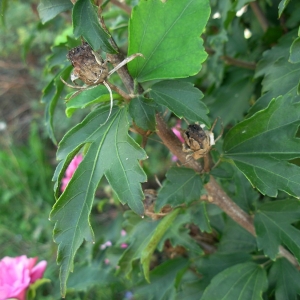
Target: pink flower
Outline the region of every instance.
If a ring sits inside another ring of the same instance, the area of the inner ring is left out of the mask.
[[[112,242],[110,241],[105,242],[104,244],[100,245],[100,249],[103,250],[107,248],[107,247],[111,247],[112,246]]]
[[[127,248],[129,246],[125,243],[122,243],[120,247],[123,249]]]
[[[76,170],[83,159],[82,155],[81,154],[77,154],[73,159],[66,170],[65,175],[65,176],[62,180],[61,191],[63,192],[65,189],[67,185],[71,179]]]
[[[121,231],[121,236],[126,236],[127,233],[126,232],[123,228]]]
[[[19,300],[26,300],[26,290],[28,289],[29,285],[33,283],[38,279],[42,278],[47,265],[47,261],[42,261],[35,265],[38,258],[28,258],[24,255],[17,257],[13,258],[9,257],[4,257],[0,262],[0,300],[5,300],[11,298],[15,298]]]
[[[173,127],[172,128],[173,133],[174,133],[181,142],[184,143],[184,139],[182,137],[180,132],[181,126],[181,120],[178,120],[175,126]],[[172,157],[172,161],[174,161],[174,162],[178,160],[178,159],[174,154]]]

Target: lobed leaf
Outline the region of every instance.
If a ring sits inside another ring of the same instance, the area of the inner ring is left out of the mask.
[[[90,225],[89,218],[95,191],[101,179],[104,175],[112,187],[122,204],[127,203],[137,214],[143,214],[144,208],[142,203],[143,195],[140,183],[146,180],[146,176],[138,163],[138,159],[145,159],[145,153],[134,141],[128,134],[128,124],[126,107],[119,110],[115,108],[106,124],[101,126],[107,120],[108,108],[98,108],[89,114],[83,121],[68,132],[59,145],[57,156],[59,160],[65,160],[65,165],[67,165],[71,158],[85,143],[90,145],[83,160],[76,170],[71,180],[63,193],[55,204],[51,212],[50,216],[52,220],[56,221],[54,232],[54,239],[59,244],[57,261],[61,266],[61,291],[64,296],[66,289],[66,282],[70,271],[73,271],[73,262],[76,251],[82,243],[84,239],[92,242],[94,238],[92,229]]]
[[[156,123],[155,118],[155,108],[156,106],[153,100],[142,97],[136,97],[130,101],[129,108],[129,112],[130,114],[137,126],[145,130],[150,130],[154,131]]]
[[[178,215],[175,222],[168,229],[161,240],[158,249],[163,252],[165,241],[168,241],[172,247],[181,246],[189,252],[189,258],[194,256],[198,258],[199,256],[204,254],[204,253],[200,246],[195,239],[191,237],[190,233],[191,231],[188,225],[192,223],[191,214],[185,212]]]
[[[300,144],[299,139],[295,137],[300,121],[300,117],[299,102],[294,103],[292,97],[286,96],[273,99],[268,107],[242,122],[231,129],[226,136],[223,144],[224,156],[232,160],[235,164],[244,174],[255,188],[256,187],[261,193],[274,197],[277,195],[277,191],[281,190],[296,197],[300,196],[300,168],[296,165],[292,164],[286,161],[296,158],[300,156],[299,149]]]
[[[257,300],[263,300],[262,294],[267,288],[267,278],[265,270],[258,265],[251,262],[247,262],[229,268],[220,273],[212,279],[211,283],[206,289],[201,299],[202,300],[220,299],[225,300],[239,299],[248,300],[256,299]]]
[[[212,231],[210,224],[210,220],[208,215],[207,213],[206,204],[203,200],[202,202],[198,203],[195,207],[191,206],[188,211],[191,219],[190,222],[193,223],[198,226],[201,231],[204,232],[211,233]]]
[[[275,286],[275,296],[276,300],[297,299],[297,295],[300,295],[300,289],[299,285],[300,277],[299,271],[289,262],[285,258],[281,258],[276,260],[272,266],[269,273],[269,285],[274,288]]]
[[[252,115],[256,112],[267,107],[272,99],[282,95],[290,95],[299,101],[300,98],[298,94],[300,73],[300,63],[289,63],[289,50],[292,42],[297,36],[297,31],[294,30],[285,35],[279,40],[277,45],[270,50],[264,52],[263,57],[258,64],[255,76],[264,76],[262,83],[263,88],[262,91],[262,95],[256,102],[250,110],[249,114]]]
[[[218,246],[218,251],[225,253],[231,254],[239,252],[244,252],[249,253],[257,250],[257,246],[255,237],[231,219],[228,218],[223,232]]]
[[[40,0],[40,2],[37,8],[40,18],[43,24],[52,19],[62,12],[69,10],[74,6],[70,0]]]
[[[172,167],[168,171],[166,175],[166,179],[163,184],[163,185],[158,194],[155,208],[157,212],[164,206],[168,204],[174,207],[183,204],[188,204],[193,201],[199,200],[201,195],[201,191],[203,187],[202,181],[199,175],[194,170],[187,168]]]
[[[138,5],[134,7],[129,24],[129,43],[128,54],[142,53],[145,58],[137,58],[128,64],[129,73],[140,82],[159,79],[185,78],[196,74],[200,71],[202,62],[206,59],[207,55],[203,48],[201,36],[207,22],[210,12],[209,1],[205,0],[191,0],[185,1],[171,0],[167,1],[155,0],[149,1],[141,0]]]
[[[110,42],[110,36],[100,25],[98,16],[97,11],[95,6],[91,0],[77,0],[74,6],[72,16],[74,32],[74,36],[77,38],[81,36],[88,42],[95,51],[100,48],[104,51],[110,53],[116,53],[116,50],[112,46]]]
[[[292,199],[289,200],[278,200],[274,202],[267,203],[261,206],[255,215],[254,222],[257,235],[257,242],[259,249],[262,249],[267,256],[274,260],[278,253],[280,244],[284,244],[295,256],[300,263],[300,231],[290,224],[300,220],[300,201]]]
[[[157,104],[166,106],[176,115],[180,118],[184,117],[193,122],[201,122],[209,126],[210,124],[209,120],[207,116],[208,110],[205,104],[200,100],[203,96],[202,92],[198,89],[194,87],[191,83],[178,80],[171,80],[169,81],[163,81],[155,84],[151,87],[150,96]]]
[[[134,293],[138,298],[145,297],[141,299],[154,300],[173,299],[176,294],[176,289],[175,285],[176,285],[175,281],[178,274],[188,266],[188,261],[183,258],[168,260],[160,265],[150,272],[151,284],[150,286],[148,283],[139,285],[134,291]]]

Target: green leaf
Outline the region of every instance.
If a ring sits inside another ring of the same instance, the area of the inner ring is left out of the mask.
[[[46,104],[45,111],[45,120],[47,132],[49,136],[56,145],[56,140],[54,135],[53,126],[53,119],[54,113],[58,100],[59,100],[64,87],[64,85],[60,78],[61,76],[65,81],[69,77],[73,66],[69,66],[65,68],[53,78],[45,88],[44,88],[42,97],[41,102]]]
[[[46,283],[51,283],[51,281],[50,279],[42,278],[41,279],[37,279],[35,282],[30,284],[26,294],[26,298],[27,300],[36,299],[36,291],[38,288]]]
[[[5,22],[5,14],[7,10],[8,6],[8,0],[0,0],[0,14],[1,22],[4,26]]]
[[[290,53],[289,62],[294,63],[300,63],[300,36],[293,41],[293,42],[290,49]]]
[[[204,232],[211,233],[212,231],[210,224],[210,221],[207,212],[206,207],[206,203],[203,201],[194,206],[190,206],[189,210],[188,211],[190,215],[191,221],[191,223],[193,223],[198,226],[201,231]]]
[[[297,299],[297,295],[300,295],[300,286],[299,288],[300,276],[299,271],[289,262],[284,258],[282,258],[277,260],[272,266],[269,273],[269,285],[275,288],[275,296],[276,300]]]
[[[281,1],[278,6],[279,12],[278,18],[280,18],[284,10],[290,1],[291,0],[281,0]]]
[[[250,214],[251,214],[255,211],[257,206],[257,202],[261,195],[257,190],[255,190],[249,181],[239,169],[235,165],[229,164],[229,160],[226,164],[222,163],[221,166],[229,167],[232,172],[231,177],[227,178],[223,181],[223,188],[238,206]]]
[[[144,220],[136,215],[134,215],[131,211],[127,211],[124,215],[127,221],[123,224],[125,229],[126,229],[129,240],[129,247],[125,251],[118,264],[120,266],[120,270],[124,273],[127,278],[130,278],[131,273],[133,268],[132,265],[134,260],[140,259],[142,251],[148,244],[152,236],[160,221],[154,221]]]
[[[202,62],[206,59],[207,55],[203,48],[201,35],[206,25],[210,12],[209,1],[205,0],[192,0],[184,1],[170,0],[166,1],[156,0],[149,1],[141,0],[138,5],[134,7],[129,25],[129,45],[128,54],[142,53],[145,58],[137,58],[128,64],[129,73],[140,82],[159,79],[185,78],[196,74],[200,71]]]
[[[145,279],[149,282],[150,282],[149,271],[150,267],[150,263],[152,256],[153,253],[162,237],[172,224],[181,210],[179,209],[175,209],[170,213],[163,218],[158,225],[153,233],[153,234],[148,242],[147,246],[142,250],[141,255],[141,262],[143,267]]]
[[[84,240],[93,241],[94,235],[89,221],[89,217],[95,192],[101,179],[104,174],[122,204],[127,203],[137,214],[143,214],[144,208],[141,200],[144,198],[140,183],[147,179],[137,160],[146,158],[145,153],[128,134],[129,127],[126,107],[120,110],[114,109],[109,119],[105,125],[101,126],[108,117],[108,108],[101,107],[90,113],[83,121],[68,132],[60,143],[57,155],[58,160],[65,160],[65,165],[68,165],[69,161],[84,144],[90,144],[83,160],[76,170],[65,190],[55,204],[50,215],[51,219],[55,221],[54,238],[59,245],[57,262],[61,265],[61,291],[64,296],[66,289],[66,283],[69,273],[73,268],[73,260],[77,250]]]
[[[109,285],[113,280],[113,276],[109,272],[110,269],[105,269],[100,266],[98,261],[93,261],[91,265],[86,265],[76,266],[76,271],[70,274],[68,285],[68,291],[86,291],[92,287],[95,286],[101,287]]]
[[[257,237],[257,241],[259,249],[262,249],[267,256],[274,260],[279,252],[278,248],[280,244],[284,244],[295,256],[300,263],[300,231],[290,224],[300,220],[300,201],[292,199],[289,200],[278,200],[275,202],[267,203],[261,206],[255,215],[254,221]]]
[[[249,113],[251,115],[258,111],[267,107],[272,99],[282,95],[290,95],[294,97],[298,100],[300,98],[297,93],[298,85],[299,87],[300,69],[300,63],[296,64],[289,63],[289,50],[292,42],[297,36],[297,31],[294,30],[285,35],[279,40],[277,45],[263,54],[263,58],[259,61],[256,72],[255,77],[264,76],[262,83],[263,88],[262,91],[262,95],[251,109]]]
[[[95,51],[100,48],[104,51],[110,53],[117,53],[110,43],[110,35],[100,26],[99,19],[97,13],[97,9],[91,0],[77,0],[74,6],[72,18],[73,20],[74,36],[77,38],[81,36],[88,42]]]
[[[40,18],[43,24],[52,19],[62,12],[69,10],[74,6],[70,0],[41,0],[37,8],[39,15]]]
[[[66,102],[66,115],[67,117],[71,117],[77,109],[82,109],[94,104],[110,101],[110,97],[109,93],[107,89],[104,85],[98,85],[97,87],[90,89],[82,91],[82,92],[70,100]],[[113,99],[116,100],[121,98],[118,94],[114,93],[113,94]],[[74,93],[73,91],[72,94]]]
[[[158,211],[164,206],[168,204],[174,207],[183,204],[188,204],[193,201],[199,200],[201,195],[201,191],[203,187],[203,184],[199,174],[197,174],[194,170],[187,168],[177,167],[173,167],[168,170],[166,175],[166,179],[164,182],[162,187],[159,192],[157,197],[155,210]]]
[[[52,54],[47,57],[47,67],[49,71],[54,67],[59,66],[63,66],[69,65],[69,62],[67,60],[66,56],[68,52],[68,50],[66,46],[64,45],[59,45],[51,48]]]
[[[153,100],[158,104],[163,105],[167,107],[176,115],[180,118],[184,117],[193,122],[201,122],[209,126],[210,124],[209,120],[207,116],[208,110],[205,104],[200,100],[203,96],[202,92],[198,89],[194,87],[192,83],[176,80],[171,80],[169,81],[163,81],[153,85],[151,88],[150,95]]]
[[[143,97],[136,97],[130,101],[129,108],[129,112],[130,114],[137,126],[145,130],[149,130],[154,131],[155,129],[156,122],[155,121],[155,104],[153,100],[147,99]]]
[[[210,300],[215,299],[230,300],[234,299],[253,300],[262,300],[262,293],[266,290],[267,286],[267,279],[265,270],[258,265],[250,262],[231,267],[220,273],[214,277],[201,298],[201,300]]]
[[[176,294],[175,283],[176,278],[179,272],[186,268],[188,265],[188,260],[181,258],[179,259],[175,259],[167,261],[163,263],[150,272],[151,284],[150,286],[148,283],[140,285],[134,289],[134,293],[137,297],[137,299],[158,300],[169,299],[173,299]]]
[[[255,86],[253,82],[253,71],[248,70],[244,69],[237,69],[232,68],[231,72],[226,73],[222,85],[211,94],[205,97],[205,101],[211,112],[213,119],[220,117],[224,126],[229,124],[233,124],[244,119],[245,114],[248,110],[250,106],[250,100],[253,95]]]
[[[196,266],[198,273],[202,275],[204,280],[209,283],[216,275],[224,271],[225,271],[233,266],[244,263],[248,263],[251,259],[251,255],[243,252],[235,252],[234,255],[231,253],[224,253],[214,252],[216,253],[199,258],[196,262]],[[212,299],[218,299],[217,297]]]
[[[200,246],[195,239],[192,238],[190,234],[191,230],[190,231],[189,225],[191,222],[191,215],[184,212],[177,216],[176,220],[164,235],[161,241],[160,240],[159,250],[163,252],[165,241],[167,241],[174,247],[179,246],[183,246],[189,253],[190,258],[194,256],[199,257],[199,255],[203,255],[204,253]]]
[[[300,123],[299,102],[294,104],[291,97],[286,96],[273,99],[268,107],[242,122],[231,129],[226,136],[223,144],[224,154],[226,158],[232,159],[236,166],[241,170],[251,183],[254,186],[263,194],[276,197],[278,189],[299,198],[300,192],[300,168],[297,166],[286,161],[296,158],[300,156],[299,148],[300,144],[299,139],[294,138]]]
[[[254,251],[257,249],[256,238],[230,218],[228,218],[222,235],[219,243],[218,250],[223,253],[227,253],[231,254],[238,252],[245,252],[249,253]]]
[[[207,285],[208,284],[201,279],[191,279],[191,280],[184,282],[182,282],[180,286],[180,290],[176,292],[176,295],[175,300],[180,300],[184,299],[193,300],[197,300],[201,299],[202,296],[205,289]]]

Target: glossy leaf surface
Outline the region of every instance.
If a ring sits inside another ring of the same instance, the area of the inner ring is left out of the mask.
[[[206,124],[208,127],[210,123],[207,116],[208,110],[205,104],[200,100],[203,96],[202,92],[198,89],[194,87],[191,83],[177,80],[164,81],[154,84],[151,88],[150,95],[153,100],[158,104],[163,105],[167,107],[176,115],[180,118],[184,117],[193,122],[200,122]]]
[[[96,8],[91,0],[77,0],[74,6],[72,18],[73,20],[74,36],[77,38],[81,36],[88,42],[95,51],[100,48],[104,51],[110,53],[116,53],[115,49],[111,45],[109,39],[110,37],[108,33],[104,31],[100,25],[99,20],[97,14]]]
[[[255,187],[263,194],[275,197],[279,189],[291,195],[299,198],[300,192],[300,168],[296,165],[292,164],[286,161],[296,158],[300,156],[299,150],[300,144],[299,139],[295,137],[300,121],[300,116],[299,103],[294,103],[291,97],[286,96],[272,100],[269,106],[264,110],[259,112],[232,128],[225,137],[223,148],[225,153],[225,157],[232,159],[237,167],[241,170],[251,183]]]
[[[133,10],[129,25],[129,45],[128,54],[142,53],[145,58],[137,58],[128,64],[129,73],[140,82],[158,79],[162,79],[183,78],[197,74],[201,68],[201,63],[206,59],[207,55],[202,45],[202,40],[200,36],[204,29],[210,13],[209,2],[206,0],[191,0],[183,1],[171,0],[167,1],[153,0],[151,1],[141,0]]]
[[[57,16],[60,13],[64,11],[70,10],[73,6],[72,2],[68,0],[41,0],[39,4],[37,9],[38,9],[40,19],[41,19],[43,24]]]

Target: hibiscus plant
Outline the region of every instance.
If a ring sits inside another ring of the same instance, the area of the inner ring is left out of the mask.
[[[64,106],[66,118],[83,117],[59,140],[57,154],[58,163],[54,176],[56,201],[50,214],[54,227],[54,240],[58,247],[57,261],[60,267],[61,292],[64,297],[68,290],[84,291],[93,288],[111,287],[109,299],[120,299],[118,284],[133,299],[296,299],[300,292],[299,280],[300,244],[300,181],[298,128],[300,121],[299,89],[300,67],[300,5],[298,1],[208,0],[40,0],[38,11],[42,24],[60,23],[59,32],[45,66],[45,74],[53,76],[43,91],[42,101],[45,105],[46,126],[51,139],[56,143],[55,124],[65,122],[63,117],[56,118],[56,113]],[[80,162],[62,189],[61,184],[68,166],[79,154]],[[77,260],[78,252],[85,262]],[[117,247],[111,247],[111,239]]]

